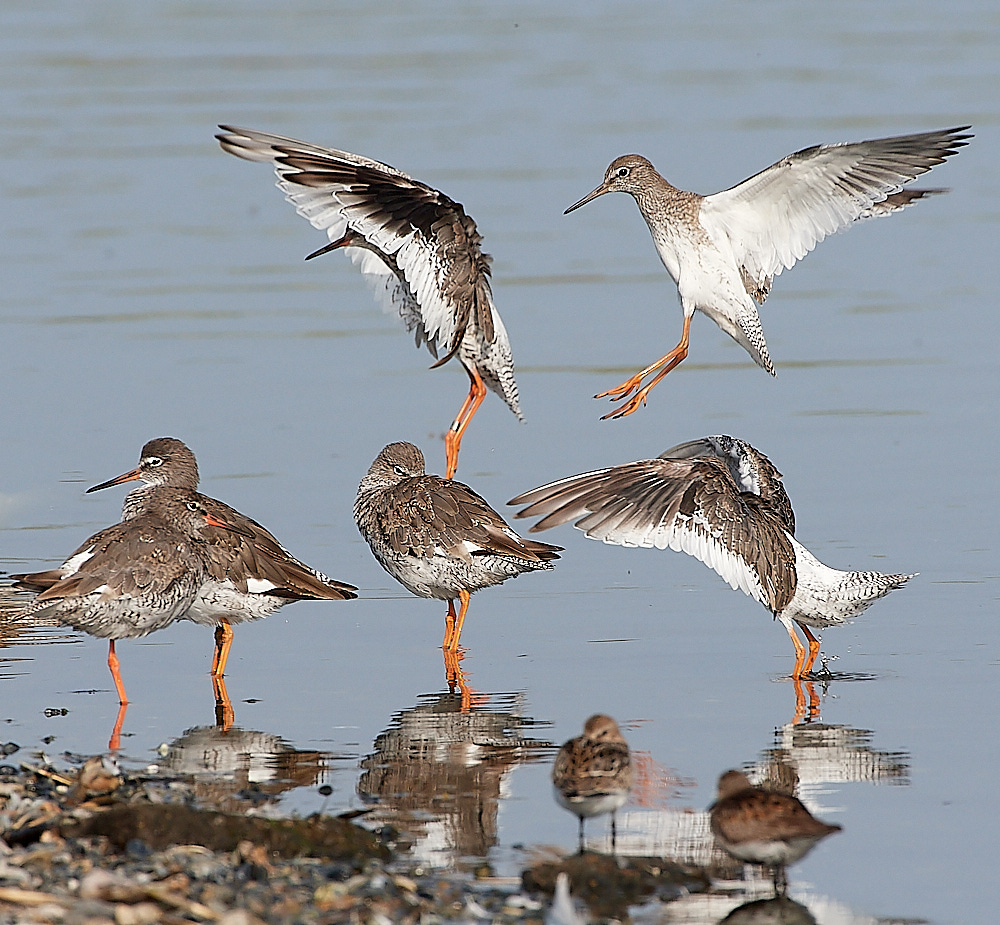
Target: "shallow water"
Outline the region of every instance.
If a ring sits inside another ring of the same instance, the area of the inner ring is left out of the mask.
[[[4,269],[0,305],[3,465],[0,469],[0,569],[13,573],[60,561],[88,535],[118,518],[122,489],[84,496],[83,489],[132,467],[145,440],[171,433],[197,452],[205,490],[268,525],[297,556],[362,589],[361,601],[290,606],[263,623],[238,628],[226,680],[241,735],[217,735],[208,631],[184,624],[118,648],[130,697],[122,749],[132,763],[225,768],[237,788],[253,780],[282,811],[355,808],[377,801],[377,813],[411,820],[427,863],[454,863],[486,853],[501,872],[516,873],[529,848],[575,846],[576,824],[549,797],[550,752],[597,709],[620,719],[646,773],[619,825],[624,849],[700,858],[707,850],[704,814],[720,771],[743,764],[800,782],[800,794],[818,814],[845,827],[791,871],[791,892],[821,923],[906,915],[941,922],[991,921],[995,872],[998,628],[997,335],[992,276],[998,240],[996,153],[1000,15],[986,4],[473,4],[216,3],[6,3],[0,13],[0,245]],[[651,455],[681,441],[724,431],[752,441],[783,470],[804,544],[831,566],[919,572],[921,576],[824,640],[830,678],[796,690],[784,629],[699,563],[678,554],[604,547],[565,527],[543,537],[567,548],[558,568],[476,595],[463,636],[472,713],[446,687],[440,649],[443,606],[409,597],[377,566],[350,519],[356,483],[386,441],[418,442],[436,471],[444,468],[440,437],[460,405],[467,381],[454,363],[440,371],[375,304],[344,255],[301,261],[325,240],[281,200],[268,169],[221,154],[212,136],[219,121],[262,128],[374,156],[445,190],[474,215],[494,260],[494,295],[512,338],[527,424],[489,396],[464,440],[459,475],[498,507],[515,494],[559,476]],[[568,217],[561,211],[595,186],[614,155],[638,150],[679,186],[706,192],[726,187],[803,146],[970,123],[977,139],[925,181],[953,192],[828,241],[776,284],[761,317],[779,377],[773,381],[704,317],[693,321],[691,356],[654,391],[647,408],[623,421],[599,422],[607,407],[590,399],[676,343],[681,311],[632,201],[609,196]],[[102,641],[44,628],[0,641],[0,737],[31,749],[88,754],[104,749],[118,713]],[[696,898],[646,913],[654,921],[716,921],[738,902]],[[602,819],[588,826],[594,848],[606,846]]]

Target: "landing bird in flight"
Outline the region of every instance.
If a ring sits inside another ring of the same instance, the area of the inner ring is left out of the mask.
[[[221,125],[224,133],[216,136],[223,150],[247,160],[271,163],[289,202],[318,229],[326,231],[331,243],[309,255],[306,259],[343,247],[358,265],[387,311],[397,313],[418,343],[425,343],[439,366],[456,356],[470,379],[470,391],[446,436],[446,478],[454,477],[462,436],[486,395],[487,387],[499,395],[519,420],[523,420],[508,334],[493,302],[490,280],[492,258],[481,250],[482,236],[462,205],[441,192],[385,164],[357,155],[259,131]]]
[[[951,129],[844,144],[819,145],[795,152],[729,190],[706,196],[678,189],[663,178],[646,158],[635,154],[620,156],[609,165],[602,184],[566,210],[566,214],[608,192],[632,194],[651,232],[659,257],[678,287],[683,314],[683,332],[678,346],[621,384],[594,397],[627,402],[603,417],[625,417],[644,404],[650,390],[688,355],[690,321],[695,311],[703,312],[748,352],[756,363],[775,376],[757,309],[769,294],[773,278],[792,266],[826,237],[862,219],[888,215],[942,189],[904,189],[905,185],[958,151],[973,135],[964,133],[969,125]],[[645,377],[656,374],[644,387]]]

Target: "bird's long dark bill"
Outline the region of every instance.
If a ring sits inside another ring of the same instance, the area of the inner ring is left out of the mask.
[[[107,481],[91,487],[86,490],[86,493],[90,493],[130,481],[139,480],[143,477],[140,470],[136,468]]]
[[[564,214],[568,214],[586,204],[596,198],[608,192],[608,188],[603,184],[572,205],[564,211]]]
[[[339,248],[349,246],[349,236],[346,234],[339,239],[330,243],[319,249],[311,253],[304,258],[307,261],[332,251]]]

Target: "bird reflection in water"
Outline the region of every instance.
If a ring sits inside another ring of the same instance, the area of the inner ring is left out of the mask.
[[[462,690],[423,695],[414,707],[396,713],[389,727],[376,738],[373,752],[361,761],[362,772],[357,788],[361,800],[376,807],[368,819],[391,824],[413,840],[412,855],[438,867],[478,863],[498,841],[498,810],[500,797],[510,772],[520,765],[544,760],[551,754],[552,742],[530,735],[541,724],[522,714],[522,693],[478,694],[470,704]]]
[[[79,644],[81,636],[63,626],[55,618],[39,616],[29,621],[20,620],[19,615],[34,597],[33,593],[10,586],[2,586],[0,590],[0,649],[34,645]],[[17,662],[28,660],[27,656],[0,658],[0,680],[22,673],[15,667]]]
[[[445,678],[450,694],[458,694],[460,698],[460,712],[469,713],[474,706],[479,707],[484,705],[489,701],[489,696],[475,691],[470,685],[466,674],[461,667],[460,663],[468,650],[460,646],[457,650],[443,648]]]
[[[795,691],[796,703],[793,724],[798,724],[806,721],[810,722],[819,719],[821,707],[820,699],[816,691],[814,680],[792,677]]]
[[[908,786],[910,757],[908,751],[879,749],[874,746],[874,731],[813,721],[804,723],[791,722],[775,727],[770,745],[761,749],[757,761],[743,765],[750,778],[757,784],[782,793],[798,796],[810,809],[822,817],[831,814],[831,807],[823,804],[823,795],[844,783]],[[677,862],[711,870],[716,879],[740,881],[744,894],[760,896],[756,889],[771,885],[753,868],[745,868],[715,846],[706,811],[683,806],[684,778],[675,778],[677,788],[669,801],[648,802],[642,799],[642,774],[637,772],[636,791],[640,796],[619,813],[619,827],[628,834],[619,840],[619,854],[668,857]],[[714,922],[724,913],[720,909],[708,917]],[[690,903],[697,905],[702,901],[693,896]]]
[[[909,753],[904,751],[885,751],[872,747],[873,732],[844,725],[816,723],[803,725],[789,724],[776,728],[774,745],[762,752],[762,757],[751,768],[751,775],[756,780],[787,793],[802,791],[808,793],[826,789],[830,784],[853,783],[867,783],[905,786],[909,784]]]
[[[335,755],[317,750],[299,750],[278,735],[240,728],[230,724],[190,728],[166,747],[159,770],[191,778],[197,801],[223,812],[245,812],[248,797],[259,803],[276,803],[279,796],[297,788],[313,786],[325,779]]]
[[[816,925],[816,919],[806,906],[784,895],[780,895],[767,899],[760,899],[747,902],[735,908],[720,921],[718,925],[793,925]]]

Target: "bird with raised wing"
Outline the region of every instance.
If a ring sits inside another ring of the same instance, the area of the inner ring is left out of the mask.
[[[626,801],[632,786],[633,774],[629,747],[614,718],[604,714],[594,714],[584,724],[583,734],[569,740],[562,745],[556,757],[552,771],[553,792],[558,804],[579,818],[578,843],[580,853],[584,851],[584,819],[611,813],[612,849],[616,842],[616,826],[615,813]]]
[[[551,569],[561,547],[521,538],[481,496],[463,483],[426,473],[423,453],[411,443],[399,442],[384,446],[361,481],[354,504],[356,524],[381,566],[415,596],[448,601],[443,649],[456,652],[472,593],[532,570]],[[461,602],[456,616],[454,600]]]
[[[646,158],[635,154],[620,156],[608,166],[602,184],[566,210],[567,214],[607,192],[630,193],[648,226],[661,261],[677,285],[683,313],[683,330],[678,346],[618,386],[594,397],[626,402],[604,417],[624,417],[642,406],[652,388],[688,355],[690,322],[695,311],[703,312],[745,349],[759,366],[775,376],[757,309],[769,294],[774,277],[800,260],[826,237],[863,219],[889,215],[922,198],[946,190],[903,188],[967,144],[967,125],[950,129],[849,143],[820,145],[797,151],[728,190],[705,196],[676,188],[663,178]]]
[[[523,493],[507,503],[529,506],[515,516],[543,518],[530,529],[532,533],[571,522],[588,537],[619,546],[667,548],[694,556],[731,584],[768,608],[785,627],[797,652],[793,678],[807,677],[820,649],[820,639],[809,630],[848,623],[880,598],[915,576],[867,571],[840,571],[822,564],[796,538],[793,511],[778,470],[765,455],[745,441],[719,434],[680,444],[656,457],[574,475]],[[808,651],[795,634],[795,624],[806,634]]]
[[[385,164],[358,155],[260,131],[222,125],[223,134],[215,136],[224,150],[246,160],[271,163],[278,178],[277,185],[300,214],[329,236],[331,242],[305,259],[343,247],[360,269],[387,311],[397,313],[419,345],[424,342],[439,366],[456,356],[470,378],[470,389],[462,407],[446,434],[446,478],[455,475],[462,436],[490,388],[523,421],[509,338],[493,300],[490,283],[491,257],[481,250],[482,236],[462,205],[445,194]]]
[[[234,530],[203,530],[207,551],[207,577],[185,617],[196,623],[215,627],[215,649],[211,673],[215,677],[223,676],[233,637],[232,625],[264,618],[290,602],[304,600],[343,600],[356,598],[356,587],[330,578],[292,556],[266,528],[228,505],[198,492],[198,498],[208,511],[238,529]],[[125,522],[147,511],[163,488],[196,491],[200,479],[195,454],[181,440],[171,437],[160,437],[147,442],[142,449],[138,467],[89,489],[93,492],[131,481],[142,483],[127,494],[123,502],[122,515]]]
[[[717,800],[709,809],[711,830],[719,846],[736,859],[772,868],[775,890],[783,894],[787,887],[786,866],[801,860],[822,839],[842,829],[840,825],[825,823],[815,818],[797,797],[752,786],[745,773],[730,769],[719,778]]]

